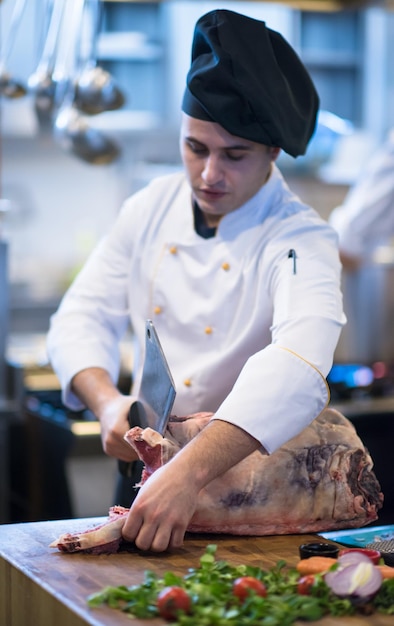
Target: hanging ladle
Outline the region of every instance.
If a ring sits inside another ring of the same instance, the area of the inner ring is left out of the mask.
[[[0,95],[10,99],[22,98],[27,92],[26,88],[9,74],[6,69],[6,63],[8,62],[23,15],[26,4],[26,0],[16,0],[14,6],[11,16],[10,23],[2,48],[0,56]]]
[[[101,67],[97,65],[97,42],[100,31],[102,12],[102,4],[101,0],[88,0],[88,14],[90,30],[88,45],[88,52],[85,64],[76,82],[75,97],[75,105],[78,109],[87,114],[92,115],[98,114],[103,112],[116,110],[122,107],[125,103],[125,99],[123,94],[117,85],[112,75]]]
[[[97,165],[102,164],[107,164],[117,159],[120,154],[120,149],[116,144],[97,129],[90,127],[86,117],[70,103],[61,108],[56,118],[54,131],[55,136],[62,145],[76,156],[88,163]]]
[[[50,20],[41,58],[35,71],[28,79],[28,86],[30,91],[34,94],[35,100],[35,108],[40,121],[44,122],[50,120],[54,109],[54,105],[56,85],[53,75],[58,40],[65,3],[65,0],[53,0]]]
[[[65,30],[66,34],[61,43],[54,75],[54,79],[58,81],[57,85],[58,91],[61,95],[61,103],[54,124],[54,137],[62,147],[89,164],[105,164],[110,163],[116,159],[120,153],[118,146],[98,130],[89,126],[87,119],[75,106],[75,87],[72,79],[77,61],[78,35],[81,28],[84,0],[74,0],[74,6],[67,5]]]

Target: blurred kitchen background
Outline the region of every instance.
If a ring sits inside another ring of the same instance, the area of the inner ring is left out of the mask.
[[[107,232],[125,198],[158,174],[179,169],[178,130],[180,105],[188,64],[194,23],[200,15],[219,6],[217,2],[169,0],[150,2],[87,0],[0,0],[0,482],[0,523],[105,515],[112,501],[117,463],[102,453],[97,420],[87,411],[72,413],[61,405],[59,387],[45,355],[45,336],[50,318],[66,289],[97,241]],[[306,156],[294,160],[282,154],[278,162],[292,187],[325,218],[340,203],[360,170],[394,124],[394,23],[394,6],[389,1],[303,0],[264,2],[222,1],[219,8],[229,8],[263,20],[291,42],[311,72],[321,98],[319,124]],[[344,287],[349,323],[337,351],[331,386],[333,404],[352,419],[374,459],[376,472],[387,498],[379,523],[394,523],[394,467],[390,456],[394,440],[394,354],[392,260],[386,261],[372,268],[372,279],[359,275]],[[126,336],[120,388],[128,389],[132,356],[130,340]],[[78,95],[78,109],[71,100]]]

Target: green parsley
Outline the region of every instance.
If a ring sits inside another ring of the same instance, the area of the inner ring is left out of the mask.
[[[124,612],[132,617],[149,619],[159,616],[156,600],[161,590],[166,587],[177,586],[184,588],[191,597],[192,607],[190,615],[180,612],[174,625],[185,626],[239,626],[289,626],[299,619],[310,621],[318,620],[325,615],[341,616],[355,614],[360,609],[347,599],[341,599],[334,595],[325,583],[322,575],[317,575],[309,596],[297,594],[297,582],[300,576],[296,569],[288,568],[284,561],[278,561],[275,567],[267,570],[247,565],[233,566],[222,560],[215,559],[217,545],[208,545],[198,568],[190,568],[183,577],[167,571],[161,579],[151,571],[145,571],[143,581],[140,585],[132,586],[107,587],[99,592],[88,596],[87,603],[92,609],[105,605]],[[267,590],[267,597],[251,594],[243,604],[232,593],[233,581],[242,576],[252,576],[263,582]],[[373,610],[388,614],[394,614],[394,578],[383,582],[380,590],[371,603]]]

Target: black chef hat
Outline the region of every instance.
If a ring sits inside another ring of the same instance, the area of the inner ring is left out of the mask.
[[[187,84],[181,109],[190,116],[219,123],[231,134],[271,146],[278,146],[294,157],[304,154],[315,127],[319,98],[309,74],[294,50],[280,34],[266,27],[265,23],[228,10],[214,10],[201,17],[196,23],[192,47],[192,63],[187,76]]]

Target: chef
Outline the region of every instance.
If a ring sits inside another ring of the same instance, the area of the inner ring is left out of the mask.
[[[329,221],[338,233],[340,254],[341,260],[344,268],[349,271],[353,271],[370,262],[374,252],[379,245],[387,245],[394,236],[394,127],[388,134],[387,138],[361,171],[359,177],[346,196],[344,202],[333,210],[329,217]]]
[[[132,462],[134,453],[123,439],[130,405],[138,394],[143,360],[145,320],[153,318],[178,391],[172,413],[181,416],[202,410],[215,413],[208,426],[139,490],[124,528],[124,539],[135,542],[139,548],[160,551],[180,546],[196,505],[197,494],[207,484],[256,449],[268,455],[308,425],[328,405],[329,392],[326,380],[344,321],[340,283],[340,265],[335,231],[289,189],[275,163],[281,148],[294,157],[304,153],[315,127],[319,99],[308,73],[291,46],[265,23],[227,10],[214,10],[201,17],[195,26],[191,63],[183,100],[180,145],[184,171],[156,179],[126,201],[111,231],[94,251],[52,317],[48,340],[49,356],[62,384],[64,402],[72,409],[90,408],[101,422],[103,448],[109,456]],[[131,395],[122,395],[116,386],[119,372],[119,343],[130,323],[135,339],[133,386]]]

